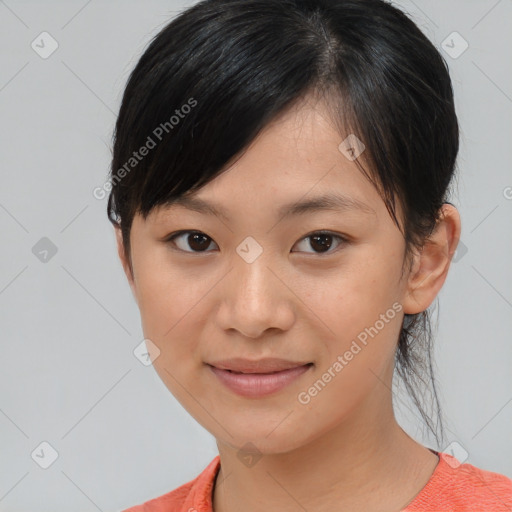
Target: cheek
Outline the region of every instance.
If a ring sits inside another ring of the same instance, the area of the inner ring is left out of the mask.
[[[194,405],[190,399],[190,395],[199,397],[203,394],[196,376],[203,363],[199,355],[199,333],[202,329],[206,316],[204,309],[205,302],[201,300],[212,286],[203,280],[196,279],[181,272],[173,271],[169,265],[160,264],[154,260],[145,265],[139,273],[139,305],[144,336],[152,341],[160,351],[158,357],[153,361],[153,365],[162,381],[177,400],[187,409],[192,410]],[[197,410],[194,414],[200,414]]]
[[[326,323],[339,336],[355,335],[359,331],[372,324],[379,319],[379,315],[386,312],[400,297],[398,260],[392,256],[368,247],[368,251],[361,251],[357,261],[350,261],[345,265],[333,270],[330,275],[317,282],[303,283],[307,291],[308,304]],[[378,251],[380,255],[376,257]]]
[[[137,286],[138,300],[144,336],[152,340],[159,348],[164,359],[174,360],[178,357],[182,358],[193,351],[197,343],[197,338],[194,334],[198,329],[202,320],[201,311],[202,303],[201,299],[205,297],[212,284],[187,273],[182,269],[173,268],[165,257],[146,254],[140,254],[137,263]]]
[[[338,356],[343,357],[345,379],[353,384],[373,376],[368,370],[372,369],[376,374],[381,374],[394,356],[403,313],[398,285],[400,273],[399,260],[385,250],[377,251],[369,247],[365,254],[362,250],[362,257],[356,262],[334,271],[330,279],[309,289],[307,303],[322,321],[325,338],[324,346],[325,354],[322,358],[320,371],[325,371],[334,364]]]

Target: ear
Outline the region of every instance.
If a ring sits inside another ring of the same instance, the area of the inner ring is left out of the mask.
[[[123,243],[123,237],[121,228],[117,226],[114,226],[116,238],[118,255],[120,259],[124,271],[136,302],[138,302],[135,287],[134,278],[130,262],[127,255],[126,255]]]
[[[414,255],[414,260],[407,284],[406,295],[403,301],[404,313],[409,314],[415,314],[426,310],[436,297],[443,285],[447,276],[451,261],[460,239],[461,225],[459,213],[455,207],[445,202],[441,208],[441,216],[433,232],[426,241],[420,252]]]

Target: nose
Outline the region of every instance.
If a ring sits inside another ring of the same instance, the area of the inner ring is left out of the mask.
[[[292,299],[294,295],[283,278],[279,276],[279,272],[269,266],[267,262],[261,257],[250,264],[242,260],[236,262],[235,266],[223,281],[221,288],[221,305],[218,311],[217,323],[224,330],[235,329],[245,337],[256,339],[262,337],[266,331],[277,329],[283,331],[290,329],[295,319],[295,313]]]

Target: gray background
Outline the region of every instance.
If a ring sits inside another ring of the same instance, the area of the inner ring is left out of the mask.
[[[106,201],[93,198],[92,190],[105,182],[109,165],[111,136],[125,81],[149,40],[177,12],[194,2],[166,1],[45,1],[0,1],[0,145],[0,246],[0,511],[116,511],[163,494],[198,475],[217,453],[214,438],[192,419],[166,389],[151,366],[144,366],[132,352],[143,339],[138,310],[118,261],[113,230],[106,216]],[[512,253],[512,153],[512,58],[512,5],[509,0],[433,1],[399,2],[443,53],[451,69],[461,130],[460,175],[453,199],[461,214],[463,250],[458,251],[439,300],[439,326],[436,350],[437,371],[450,442],[440,447],[479,467],[512,476],[512,340],[512,268],[509,261]],[[405,429],[417,439],[435,447],[422,433],[421,421],[404,396],[397,401],[397,413]],[[32,40],[49,50],[51,41],[39,42],[42,31],[47,31],[60,46],[45,60],[31,46]],[[456,30],[470,45],[457,59],[445,53],[462,50],[461,42],[449,35]],[[46,470],[39,466],[52,456],[46,440],[59,455]],[[50,240],[58,252],[52,252],[43,236]]]

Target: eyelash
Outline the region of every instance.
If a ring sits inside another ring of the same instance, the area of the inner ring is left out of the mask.
[[[309,254],[315,254],[321,256],[333,254],[339,251],[340,247],[349,242],[348,238],[339,234],[328,231],[318,231],[312,232],[299,239],[298,242],[302,242],[316,235],[327,235],[339,240],[339,246],[332,251],[330,249],[325,253],[318,252],[306,253]],[[213,242],[213,239],[201,231],[191,230],[181,230],[172,234],[165,238],[165,242],[171,243],[176,246],[174,240],[180,236],[187,234],[196,234],[203,235],[208,238]],[[212,251],[187,251],[177,248],[175,249],[178,251],[191,254],[201,254],[210,252]]]

